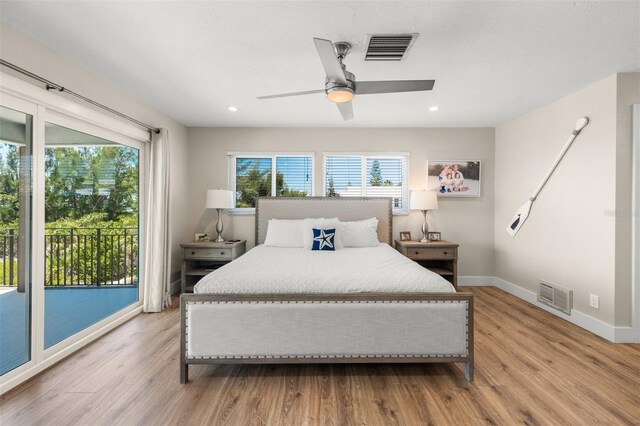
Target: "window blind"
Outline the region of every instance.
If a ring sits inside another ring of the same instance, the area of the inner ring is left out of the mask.
[[[276,196],[292,197],[307,196],[312,194],[312,161],[311,157],[276,157]]]
[[[369,154],[365,155],[325,155],[325,196],[355,197],[391,197],[393,201],[393,207],[396,211],[408,209],[408,155],[396,156]]]
[[[236,194],[236,208],[242,209],[255,208],[255,198],[262,196],[295,197],[308,196],[313,195],[313,156],[296,154],[286,155],[258,153],[237,154],[229,154],[229,175],[230,189]]]

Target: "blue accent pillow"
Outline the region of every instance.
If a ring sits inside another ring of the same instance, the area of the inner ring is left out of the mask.
[[[313,228],[313,234],[312,251],[335,251],[335,228],[331,229],[321,229]]]

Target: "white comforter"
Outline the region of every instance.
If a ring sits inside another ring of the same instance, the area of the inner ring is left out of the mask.
[[[455,292],[454,288],[448,281],[405,257],[388,245],[381,243],[378,247],[362,248],[347,248],[335,251],[313,251],[301,248],[282,248],[259,246],[252,249],[239,258],[209,274],[199,281],[194,289],[195,293],[271,294],[302,293],[401,292]]]

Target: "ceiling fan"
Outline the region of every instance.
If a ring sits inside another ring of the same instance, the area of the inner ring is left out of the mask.
[[[344,120],[351,120],[354,116],[351,100],[357,95],[391,93],[403,92],[424,91],[432,90],[436,80],[403,80],[381,81],[356,81],[355,75],[348,71],[343,61],[351,49],[351,44],[342,41],[334,43],[327,39],[313,38],[326,74],[326,81],[324,89],[279,94],[258,97],[258,99],[268,99],[321,93],[325,93],[328,100],[336,104]]]

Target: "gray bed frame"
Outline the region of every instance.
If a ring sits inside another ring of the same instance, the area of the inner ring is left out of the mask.
[[[474,336],[473,313],[474,300],[472,293],[359,293],[335,294],[182,294],[180,298],[181,319],[180,350],[180,382],[188,382],[188,367],[192,364],[286,364],[309,363],[464,363],[464,376],[472,382],[474,374]],[[256,245],[264,243],[268,219],[299,219],[309,217],[338,217],[342,220],[359,220],[375,216],[379,219],[378,236],[380,241],[392,244],[392,198],[300,197],[291,198],[261,197],[256,200]],[[437,309],[456,309],[457,313],[444,315],[438,326],[427,324],[411,324],[409,332],[424,338],[424,351],[415,349],[415,338],[406,352],[388,351],[380,353],[369,347],[364,354],[353,348],[344,351],[345,337],[341,335],[341,328],[295,330],[296,325],[273,316],[267,307],[293,305],[312,321],[327,318],[327,310],[338,307],[367,328],[363,333],[386,335],[395,334],[394,324],[398,324],[398,334],[407,332],[407,323],[402,323],[405,308],[407,321],[415,317],[415,307],[419,306],[422,314],[434,315]],[[206,339],[213,327],[226,327],[231,330],[237,329],[237,319],[253,308],[252,315],[264,305],[264,311],[258,311],[260,326],[251,324],[239,331],[234,331],[225,339],[205,343],[206,353],[195,351],[191,354],[189,348],[197,343],[188,339]],[[394,315],[389,321],[376,321],[377,326],[367,324],[368,316],[358,317],[365,303],[374,315]],[[307,343],[288,340],[282,334],[293,327],[294,331],[304,333]],[[236,347],[244,348],[253,347],[256,340],[263,340],[272,342],[269,350],[262,348],[233,352]],[[456,316],[452,322],[459,323],[452,333],[445,332],[450,315]],[[273,342],[279,339],[286,351],[273,350]],[[442,350],[450,339],[453,350]],[[313,351],[309,352],[309,341],[312,341]],[[225,314],[220,317],[220,309],[226,309]],[[435,347],[439,349],[433,353],[428,350]],[[337,342],[333,348],[332,334]],[[408,313],[412,305],[414,314]],[[222,324],[228,316],[230,322]],[[394,313],[388,314],[390,306]]]

